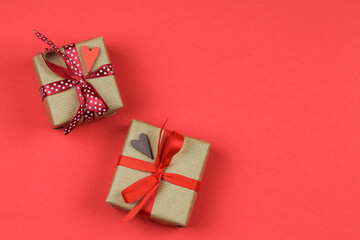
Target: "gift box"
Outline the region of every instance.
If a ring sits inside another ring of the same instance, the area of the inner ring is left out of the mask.
[[[165,130],[159,128],[137,120],[132,120],[116,170],[111,187],[106,202],[112,206],[125,211],[130,211],[123,221],[129,221],[138,213],[142,216],[158,222],[170,225],[185,227],[188,223],[197,195],[209,152],[210,144],[202,140],[184,136],[178,133]]]
[[[123,104],[119,92],[113,69],[104,42],[103,37],[99,37],[69,45],[59,48],[53,43],[39,32],[35,31],[36,35],[51,47],[36,55],[33,59],[33,64],[37,80],[51,127],[56,128],[64,127],[73,121],[74,126],[85,122],[88,123],[98,119],[113,115]],[[98,102],[89,102],[92,100],[102,100]],[[66,130],[65,133],[73,128],[73,126]],[[79,108],[80,104],[83,103],[83,108]],[[98,113],[94,108],[101,109]]]

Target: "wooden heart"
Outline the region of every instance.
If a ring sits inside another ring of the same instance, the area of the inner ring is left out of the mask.
[[[82,46],[81,49],[83,59],[87,73],[89,73],[97,57],[99,52],[99,48],[97,47],[92,48],[91,50],[86,46]]]
[[[136,149],[145,155],[152,159],[153,159],[152,151],[151,148],[149,140],[146,134],[142,133],[139,140],[131,140],[131,145]]]

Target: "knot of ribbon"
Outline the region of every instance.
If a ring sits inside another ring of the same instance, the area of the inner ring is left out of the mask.
[[[126,204],[138,201],[138,202],[134,207],[122,220],[123,223],[132,220],[139,211],[141,216],[149,218],[159,185],[162,179],[179,186],[198,192],[200,185],[200,181],[174,173],[168,173],[164,171],[169,165],[174,155],[178,153],[183,146],[184,136],[174,131],[170,132],[171,131],[164,130],[164,126],[160,129],[157,155],[154,163],[152,163],[122,155],[121,155],[117,165],[151,173],[152,174],[134,183],[122,191],[122,196]]]
[[[36,36],[50,46],[52,48],[46,48],[42,50],[41,54],[44,61],[51,71],[64,79],[62,80],[43,85],[39,88],[42,101],[43,101],[45,97],[57,94],[65,91],[71,88],[75,88],[80,105],[75,116],[70,123],[66,126],[64,131],[65,135],[69,134],[79,123],[83,116],[84,124],[93,122],[95,119],[95,114],[102,117],[109,109],[104,101],[92,85],[85,80],[90,79],[114,75],[114,70],[111,64],[105,64],[94,71],[85,75],[81,65],[80,59],[75,44],[70,44],[63,47],[65,52],[61,52],[59,48],[45,36],[34,29]],[[49,53],[54,53],[58,54],[65,64],[67,68],[55,64],[47,60],[45,55]]]

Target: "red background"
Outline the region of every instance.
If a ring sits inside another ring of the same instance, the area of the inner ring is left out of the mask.
[[[2,1],[0,19],[1,68],[0,209],[0,239],[221,239],[221,237],[243,239],[359,239],[360,207],[360,81],[359,61],[360,57],[360,1],[123,1],[90,1]],[[131,118],[141,120],[159,126],[169,117],[168,129],[174,129],[184,134],[209,141],[212,146],[200,193],[188,228],[172,228],[137,217],[130,223],[120,224],[123,213],[108,206],[105,201]],[[32,68],[32,57],[46,46],[32,33],[35,27],[60,46],[102,35],[108,48],[125,106],[114,116],[76,129],[65,138],[62,130],[50,129]]]

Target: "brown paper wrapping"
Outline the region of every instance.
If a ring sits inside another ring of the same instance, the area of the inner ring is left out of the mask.
[[[172,184],[162,179],[158,189],[150,218],[155,221],[171,225],[180,226],[185,227],[188,223],[197,195],[195,191]],[[201,181],[210,147],[210,144],[204,141],[185,136],[183,146],[179,152],[174,156],[170,164],[166,169],[165,172],[178,174]],[[121,166],[117,166],[115,174],[109,194],[107,198],[106,202],[113,206],[125,211],[129,211],[135,206],[137,202],[128,204],[124,202],[121,193],[127,187],[139,180],[151,174],[149,173]],[[155,162],[131,146],[130,141],[134,139],[139,139],[140,134],[144,133],[148,136],[154,158],[156,158],[158,141],[160,128],[133,119],[123,148],[122,155],[128,156],[149,162]]]
[[[44,99],[44,103],[51,127],[56,128],[66,126],[74,117],[79,107],[79,101],[75,89],[73,88],[68,90],[54,95],[49,96]],[[98,92],[110,109],[105,115],[100,117],[96,113],[95,120],[114,114],[117,110],[123,106],[116,81],[115,76],[110,76],[102,77],[87,80]],[[81,47],[85,45],[90,48],[97,47],[99,48],[99,54],[90,71],[94,71],[105,64],[109,64],[110,60],[102,37],[99,37],[80,42],[75,44],[77,49],[84,74],[87,74],[83,60],[81,51]],[[45,84],[61,80],[63,79],[51,71],[47,66],[40,53],[33,58],[33,64],[37,80],[39,87]],[[57,54],[50,54],[47,55],[47,60],[61,66],[66,67],[65,63],[60,58]],[[84,121],[81,118],[80,124]]]

